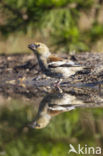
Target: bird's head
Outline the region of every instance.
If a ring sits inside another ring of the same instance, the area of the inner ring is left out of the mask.
[[[39,129],[45,128],[49,123],[50,121],[50,117],[42,116],[44,117],[41,117],[34,121],[30,124],[28,126],[32,128]]]
[[[42,56],[47,57],[52,53],[49,52],[49,48],[44,44],[39,42],[36,42],[33,44],[28,45],[28,48],[32,50],[35,54]]]

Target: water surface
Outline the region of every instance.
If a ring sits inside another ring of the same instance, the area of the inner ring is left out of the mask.
[[[15,156],[23,155],[27,156],[29,155],[33,155],[40,156],[38,155],[46,156],[51,155],[49,156],[55,155],[59,156],[60,155],[68,155],[69,148],[69,144],[71,144],[77,148],[77,145],[80,144],[83,146],[87,145],[88,146],[94,146],[92,147],[98,146],[102,147],[103,143],[103,103],[102,86],[101,88],[97,85],[89,85],[80,86],[82,85],[72,86],[62,87],[62,91],[58,90],[53,87],[43,86],[38,87],[35,85],[35,81],[21,85],[21,82],[16,84],[11,81],[7,84],[7,80],[5,84],[1,83],[0,88],[0,155]],[[73,152],[71,155],[75,155]]]

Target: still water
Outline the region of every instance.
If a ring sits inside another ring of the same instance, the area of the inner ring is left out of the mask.
[[[12,81],[8,83],[4,84],[0,83],[0,155],[11,156],[56,156],[63,155],[61,156],[74,155],[79,155],[73,152],[69,153],[70,147],[75,147],[78,153],[78,146],[84,147],[83,148],[84,155],[88,155],[88,148],[92,146],[95,151],[91,151],[90,155],[96,155],[96,148],[99,147],[103,148],[103,100],[102,87],[95,85],[90,84],[86,86],[78,85],[76,86],[62,87],[62,89],[58,89],[42,86],[38,88],[35,84],[35,80],[30,80],[22,85],[19,83],[16,84]],[[37,83],[40,84],[39,80]],[[87,153],[84,152],[87,151]]]

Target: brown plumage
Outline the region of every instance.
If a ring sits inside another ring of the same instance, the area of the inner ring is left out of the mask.
[[[59,61],[63,61],[63,58],[54,56],[52,55],[50,55],[47,60],[47,63],[55,62]]]

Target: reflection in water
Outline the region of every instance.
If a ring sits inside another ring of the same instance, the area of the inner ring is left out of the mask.
[[[73,85],[68,86],[69,84],[64,83],[64,86],[62,86],[63,91],[61,92],[54,90],[50,87],[48,89],[48,84],[50,81],[36,81],[36,85],[35,82],[35,81],[31,79],[31,80],[25,82],[25,84],[21,85],[21,80],[15,87],[15,84],[8,84],[2,86],[0,91],[1,91],[4,96],[17,97],[17,95],[21,96],[22,97],[23,96],[30,99],[32,101],[34,101],[34,104],[37,110],[38,107],[38,111],[33,121],[29,124],[28,125],[33,128],[40,129],[46,127],[54,116],[58,115],[61,113],[65,112],[70,111],[76,108],[87,108],[102,107],[103,105],[103,98],[102,94],[103,90],[101,85],[101,87],[95,84],[90,85],[90,84],[86,86],[86,84],[81,85],[78,83],[72,86]],[[45,87],[41,84],[45,83],[45,82],[47,83]],[[53,82],[51,80],[51,84],[51,86]],[[39,107],[37,106],[39,103]],[[38,83],[38,88],[37,86]]]
[[[50,89],[42,87],[36,87],[30,83],[30,86],[25,86],[25,87],[18,85],[10,85],[12,84],[6,85],[2,85],[0,89],[0,151],[12,156],[17,155],[42,155],[47,151],[47,156],[50,150],[52,155],[59,155],[63,152],[66,156],[68,152],[68,144],[80,144],[91,146],[91,141],[93,146],[96,145],[102,147],[103,143],[103,114],[101,108],[97,109],[83,109],[87,107],[89,108],[102,107],[103,105],[103,90],[99,88],[99,87],[95,85],[91,87],[82,86],[74,87],[67,87],[69,86],[62,87],[63,93]],[[27,127],[28,124],[33,127],[41,129],[41,130],[32,129]],[[76,111],[69,111],[74,109]],[[34,113],[38,111],[37,115]],[[68,113],[62,113],[66,111]],[[59,154],[53,154],[58,152]],[[33,120],[33,122],[29,122]],[[45,145],[45,141],[47,142]],[[53,116],[58,115],[55,117]]]
[[[28,124],[33,128],[37,128],[38,129],[46,127],[49,123],[52,118],[53,117],[60,114],[61,113],[69,111],[79,107],[79,108],[94,107],[102,107],[103,105],[103,98],[101,94],[100,95],[98,90],[96,90],[88,88],[76,88],[72,87],[74,88],[69,88],[68,91],[64,91],[63,93],[58,92],[48,93],[44,97],[41,101],[39,107],[38,112],[35,118],[32,123]]]
[[[83,105],[83,102],[80,100],[76,98],[76,96],[65,93],[50,93],[46,95],[40,103],[40,104],[37,115],[36,115],[35,119],[31,125],[34,128],[43,128],[47,126],[53,116],[60,114],[60,113],[72,110],[81,105]]]

